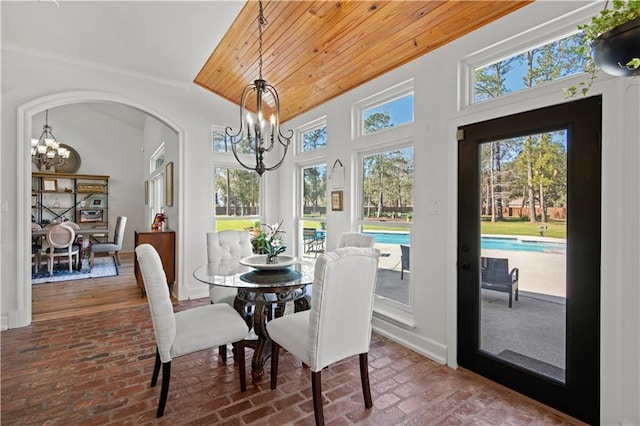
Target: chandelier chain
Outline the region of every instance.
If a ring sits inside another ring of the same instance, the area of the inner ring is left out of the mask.
[[[258,19],[259,39],[259,79],[263,79],[262,73],[263,61],[262,53],[263,27],[268,23],[264,17],[262,0],[259,0],[259,15]]]

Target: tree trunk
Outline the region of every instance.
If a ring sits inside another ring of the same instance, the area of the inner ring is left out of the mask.
[[[536,217],[537,217],[535,205],[535,197],[533,185],[533,174],[530,148],[526,150],[527,170],[527,182],[528,194],[530,209],[530,223],[537,223]]]
[[[503,213],[502,190],[501,162],[501,157],[500,142],[494,142],[493,144],[495,147],[495,169],[496,173],[495,177],[496,183],[496,187],[495,192],[497,193],[496,198],[497,221],[504,221]]]
[[[547,222],[546,213],[546,201],[545,199],[543,186],[541,183],[539,186],[539,195],[540,201],[541,207],[540,205],[541,216],[541,220],[542,224]]]

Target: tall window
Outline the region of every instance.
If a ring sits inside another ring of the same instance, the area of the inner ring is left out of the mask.
[[[326,188],[327,168],[326,164],[319,164],[300,168],[301,180],[301,202],[299,220],[298,218],[301,240],[299,253],[304,256],[311,256],[315,257],[325,249],[326,231]]]
[[[407,307],[410,302],[410,251],[411,225],[413,221],[413,200],[414,196],[413,173],[413,147],[400,148],[370,153],[361,156],[362,175],[360,192],[362,197],[361,202],[362,207],[360,224],[361,232],[375,237],[375,245],[382,253],[379,264],[379,271],[376,295],[400,307]]]
[[[242,230],[250,227],[251,223],[259,218],[260,182],[258,175],[253,171],[230,168],[216,167],[214,180],[215,198],[216,231],[231,229]]]
[[[582,33],[578,33],[534,48],[529,49],[524,52],[490,64],[474,68],[473,72],[474,76],[472,102],[477,103],[496,98],[563,78],[585,72],[590,63],[589,58],[581,54],[579,48],[581,43]]]

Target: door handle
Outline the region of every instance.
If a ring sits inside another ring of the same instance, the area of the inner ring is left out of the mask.
[[[461,268],[465,270],[469,270],[471,267],[470,263],[466,262],[464,262],[461,264]]]

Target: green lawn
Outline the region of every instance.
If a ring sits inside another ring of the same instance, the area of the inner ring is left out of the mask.
[[[538,236],[538,223],[532,223],[525,221],[508,219],[507,221],[494,223],[486,221],[481,221],[481,234]],[[218,220],[216,223],[216,230],[219,231],[230,229],[239,230],[243,230],[251,226],[253,220],[249,219],[234,219],[232,220]],[[552,221],[547,223],[547,230],[544,236],[566,239],[566,221]],[[386,231],[409,232],[409,228],[399,228],[381,225],[368,225],[362,226],[365,231]],[[321,229],[320,222],[312,221],[304,221],[302,225],[306,228],[312,228]]]
[[[542,223],[531,223],[527,221],[522,221],[518,219],[512,220],[509,218],[503,222],[497,222],[481,221],[481,234],[513,235],[539,236],[538,227]],[[551,221],[546,223],[547,229],[544,234],[546,237],[550,237],[566,239],[566,221]]]

